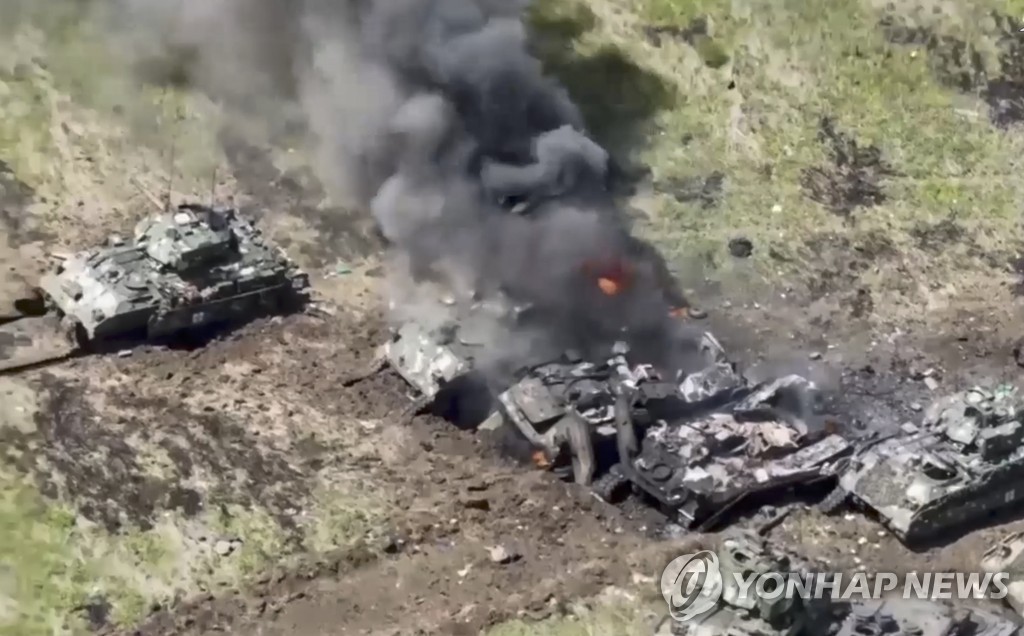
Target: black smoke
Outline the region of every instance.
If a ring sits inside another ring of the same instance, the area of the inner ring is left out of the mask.
[[[320,147],[322,177],[373,214],[393,251],[403,255],[415,279],[458,281],[465,293],[485,297],[501,293],[528,307],[529,329],[543,331],[554,348],[570,347],[597,354],[617,339],[626,339],[640,355],[669,364],[688,342],[669,310],[687,304],[664,261],[652,246],[634,236],[608,189],[609,154],[588,135],[583,119],[564,88],[530,54],[524,16],[528,2],[485,0],[284,1],[279,0],[118,0],[132,9],[130,21],[157,24],[158,40],[190,51],[197,83],[248,108],[277,100],[298,105]],[[616,296],[601,291],[596,279],[611,274],[623,285]]]

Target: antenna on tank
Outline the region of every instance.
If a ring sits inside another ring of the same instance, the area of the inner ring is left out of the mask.
[[[217,178],[217,166],[215,163],[211,171],[211,180],[210,197],[210,201],[209,205],[212,209],[214,207],[215,201]]]
[[[167,184],[164,200],[164,212],[169,212],[171,208],[171,204],[172,190],[174,178],[174,171],[177,142],[176,135],[172,139],[169,158],[170,166],[168,173]]]
[[[164,212],[170,212],[172,207],[172,194],[175,170],[177,147],[177,124],[182,120],[182,114],[179,105],[175,105],[171,143],[169,161],[170,165],[168,170],[167,187],[164,199]],[[166,101],[167,93],[167,88],[165,87],[163,93],[162,101]]]

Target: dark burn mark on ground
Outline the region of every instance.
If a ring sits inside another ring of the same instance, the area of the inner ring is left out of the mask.
[[[895,258],[898,254],[897,248],[885,234],[876,231],[867,234],[854,243],[846,236],[832,233],[820,234],[806,242],[804,259],[813,259],[821,264],[808,284],[810,302],[829,296],[835,297],[841,307],[845,307],[852,318],[868,318],[874,310],[874,300],[870,291],[861,282],[862,275],[880,262]]]
[[[828,165],[805,169],[801,178],[801,185],[808,197],[824,206],[837,215],[848,217],[856,208],[877,206],[886,200],[881,181],[896,174],[882,156],[881,150],[873,145],[863,147],[852,137],[836,129],[832,118],[822,117],[818,134],[819,141],[826,146],[831,161]]]
[[[975,94],[988,104],[990,117],[995,125],[1003,128],[1024,120],[1024,44],[1020,32],[1022,25],[1017,18],[993,11],[990,15],[995,25],[994,37],[998,54],[998,69],[988,69],[982,54],[974,44],[948,35],[940,35],[925,27],[908,25],[902,18],[893,15],[885,16],[879,24],[887,40],[896,45],[923,47],[927,52],[930,67],[935,78],[943,85],[966,94]]]
[[[697,203],[704,209],[714,208],[720,200],[726,176],[722,172],[715,171],[705,177],[696,176],[668,179],[657,189],[672,196],[679,202],[684,203],[692,202]]]
[[[945,86],[967,93],[974,92],[986,84],[987,73],[981,53],[973,45],[954,37],[937,34],[932,30],[922,26],[909,26],[899,16],[887,15],[880,20],[879,25],[887,41],[900,46],[915,46],[924,47],[928,54],[928,62],[937,80]]]
[[[1009,16],[998,14],[992,14],[1002,34],[998,40],[1000,75],[989,81],[982,94],[990,108],[990,116],[994,124],[1000,127],[1006,127],[1024,120],[1024,42],[1021,38],[1020,30],[1022,26],[1018,20]]]
[[[0,160],[0,226],[5,230],[10,244],[14,246],[51,239],[51,235],[41,230],[38,226],[36,218],[28,213],[28,206],[34,201],[35,193],[33,189],[18,179],[13,170],[8,164]]]
[[[130,391],[113,400],[119,411],[141,415],[100,417],[84,400],[84,387],[51,379],[45,380],[48,402],[36,418],[37,431],[29,433],[14,429],[0,429],[0,443],[6,451],[6,461],[34,477],[41,492],[47,497],[67,499],[84,518],[103,525],[111,533],[130,525],[149,530],[161,511],[177,510],[191,517],[213,504],[234,504],[263,507],[275,516],[283,529],[297,529],[289,510],[307,499],[309,477],[291,466],[284,454],[261,443],[242,426],[221,413],[193,413],[176,403],[135,397]],[[186,486],[192,477],[211,485],[206,492]]]
[[[312,260],[315,267],[324,267],[340,259],[354,260],[378,251],[379,246],[366,216],[353,211],[326,204],[328,197],[321,184],[310,169],[299,169],[283,172],[274,165],[268,152],[225,130],[221,136],[221,142],[236,178],[244,191],[260,204],[261,209],[246,210],[258,218],[269,209],[290,213],[308,222],[320,235],[316,246],[303,244],[295,246]]]
[[[686,26],[674,25],[648,25],[643,28],[644,35],[648,42],[654,46],[661,47],[665,38],[677,39],[687,43],[696,51],[706,65],[711,68],[720,68],[729,62],[730,57],[722,45],[711,36],[710,22],[706,16],[700,16],[689,22]]]

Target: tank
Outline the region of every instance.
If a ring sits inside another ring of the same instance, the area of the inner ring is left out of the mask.
[[[753,386],[720,361],[701,372],[686,377],[679,388],[687,406],[672,414],[663,414],[646,427],[629,426],[638,439],[632,452],[620,451],[627,458],[619,469],[628,479],[653,498],[686,529],[710,530],[735,507],[754,503],[762,495],[836,478],[836,471],[853,451],[851,443],[821,424],[801,419],[811,408],[817,389],[811,382],[795,374]]]
[[[837,636],[1018,636],[1021,632],[1021,627],[1016,621],[979,608],[956,607],[943,603],[921,599],[885,599],[860,602],[850,605],[833,632]]]
[[[984,572],[995,573],[1007,573],[1009,577],[1006,583],[1007,594],[1003,601],[1019,615],[1024,618],[1024,531],[1016,531],[1004,536],[987,550],[982,556],[981,567]]]
[[[977,387],[937,401],[927,410],[920,426],[906,424],[899,433],[874,439],[861,447],[839,479],[838,495],[857,505],[873,510],[885,525],[904,542],[912,544],[935,538],[943,533],[989,517],[1020,502],[1024,495],[1021,481],[1024,477],[1024,427],[1021,422],[1021,399],[1015,387],[1002,386],[993,390]]]
[[[738,576],[744,580],[760,574],[808,574],[819,570],[797,556],[788,554],[769,544],[762,538],[747,532],[733,532],[722,540],[720,547],[715,552],[718,557],[722,583],[722,593],[715,607],[708,612],[686,622],[676,621],[668,616],[657,629],[656,636],[822,636],[833,623],[832,603],[830,598],[812,599],[780,595],[776,598],[759,597],[751,591],[743,595],[736,582]]]
[[[71,255],[52,273],[43,277],[39,286],[48,305],[74,327],[79,341],[103,341],[136,333],[154,339],[189,330],[282,310],[289,302],[301,299],[309,285],[308,276],[294,265],[282,251],[265,240],[260,231],[230,208],[185,204],[172,211],[145,219],[136,226],[133,238],[110,237],[107,245]]]

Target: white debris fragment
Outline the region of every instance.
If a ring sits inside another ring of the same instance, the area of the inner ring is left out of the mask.
[[[118,351],[117,356],[123,358],[131,356],[133,352],[131,349],[123,349]]]
[[[632,575],[632,583],[637,586],[650,584],[655,582],[656,580],[654,577],[648,576],[638,572],[634,572]]]
[[[780,213],[783,209],[781,205],[777,203],[772,206],[771,211],[774,213]]]
[[[938,389],[939,385],[938,381],[933,377],[929,376],[924,378],[924,383],[928,389],[934,391]]]
[[[507,564],[517,559],[518,555],[507,550],[504,546],[499,545],[488,548],[489,557],[492,562],[498,564]]]
[[[868,541],[866,537],[860,537],[858,540],[858,544],[861,545],[865,545]]]
[[[458,576],[461,578],[465,578],[472,569],[472,564],[467,564],[465,567],[457,571]]]
[[[230,554],[234,551],[234,546],[231,541],[223,540],[218,540],[214,546],[214,551],[220,556],[226,556]]]

